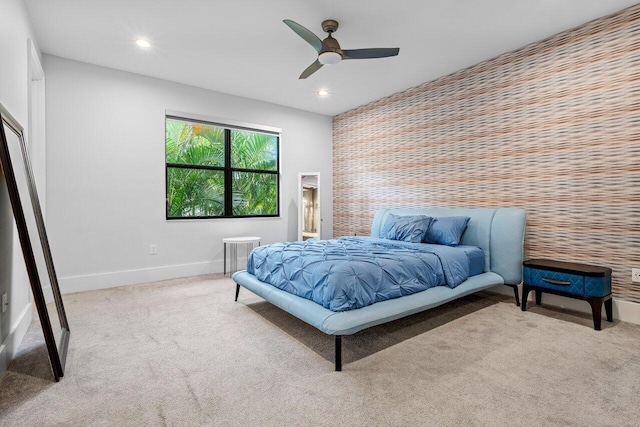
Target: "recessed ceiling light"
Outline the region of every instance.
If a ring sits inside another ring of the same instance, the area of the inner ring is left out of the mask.
[[[148,48],[151,46],[150,42],[144,39],[141,38],[136,40],[136,44],[140,47],[144,48]]]
[[[317,95],[321,97],[326,97],[330,94],[329,93],[326,89],[320,89],[319,91],[318,89]]]

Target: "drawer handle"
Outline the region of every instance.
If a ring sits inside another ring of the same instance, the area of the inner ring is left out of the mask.
[[[546,278],[542,278],[542,281],[555,285],[562,286],[570,286],[571,284],[571,282],[567,281],[563,281]]]

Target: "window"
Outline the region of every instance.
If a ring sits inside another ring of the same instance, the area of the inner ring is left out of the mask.
[[[166,219],[219,218],[242,217],[270,217],[279,215],[279,133],[224,125],[167,115],[165,122],[166,178]]]

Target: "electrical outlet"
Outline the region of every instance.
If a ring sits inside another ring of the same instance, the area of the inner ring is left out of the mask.
[[[157,255],[158,253],[157,249],[157,245],[155,244],[151,244],[150,247],[150,255]]]
[[[640,268],[632,268],[632,282],[639,283],[640,283]]]
[[[7,311],[8,305],[8,297],[7,293],[3,293],[1,299],[1,312],[4,313]]]

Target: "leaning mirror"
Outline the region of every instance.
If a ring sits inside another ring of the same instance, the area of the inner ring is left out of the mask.
[[[298,240],[300,241],[307,240],[311,238],[321,238],[320,194],[320,173],[299,173],[298,186],[299,203]]]
[[[45,339],[54,378],[57,382],[63,376],[69,337],[69,329],[56,275],[34,179],[23,136],[23,128],[1,104],[0,113],[2,125],[0,131],[0,164],[6,185],[33,295]]]

